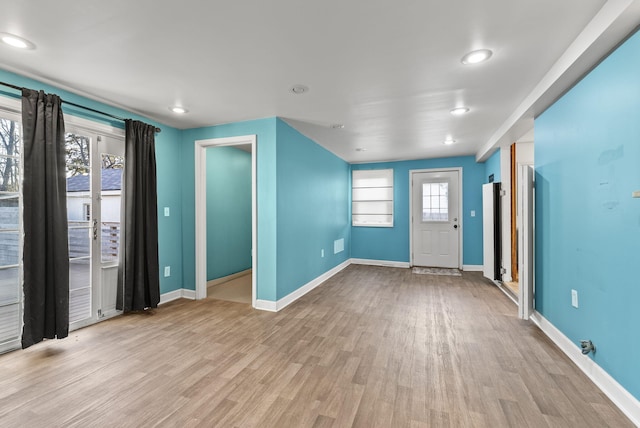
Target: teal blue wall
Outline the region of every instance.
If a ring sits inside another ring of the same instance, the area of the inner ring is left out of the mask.
[[[277,186],[278,190],[277,213],[278,242],[277,249],[277,273],[278,282],[277,299],[282,298],[349,258],[350,232],[349,200],[350,196],[349,180],[350,174],[349,164],[301,134],[278,118],[277,125]],[[333,254],[334,240],[344,238],[344,252]],[[320,256],[324,248],[324,257]]]
[[[485,162],[485,179],[484,183],[490,183],[488,178],[492,173],[494,176],[494,182],[501,182],[501,165],[500,158],[501,150],[499,147],[496,152]]]
[[[211,147],[206,149],[207,181],[207,280],[212,280],[250,269],[252,261],[251,253],[252,239],[252,206],[251,153],[232,147]]]
[[[636,398],[640,400],[640,309],[640,287],[636,268],[640,259],[640,199],[632,199],[632,192],[640,189],[640,34],[636,33],[610,56],[535,121],[536,221],[536,309],[578,346],[580,339],[591,339],[598,351],[592,358]],[[579,293],[579,309],[571,307],[571,288]]]
[[[186,130],[182,132],[182,137],[180,161],[182,205],[183,284],[186,289],[195,289],[195,179],[194,156],[195,140],[251,135],[257,135],[256,151],[257,167],[257,204],[258,210],[257,231],[257,299],[276,301],[277,236],[276,209],[277,196],[276,189],[276,118],[269,118],[244,122]]]
[[[352,164],[352,170],[363,169],[394,169],[394,228],[370,227],[352,227],[352,234],[351,257],[356,258],[404,262],[410,262],[409,185],[409,171],[420,169],[462,167],[463,184],[463,265],[482,265],[482,185],[485,181],[485,165],[476,163],[473,156],[393,162],[362,164]],[[477,216],[471,217],[470,210],[475,210]]]
[[[160,292],[164,293],[182,288],[182,254],[181,239],[182,219],[181,212],[180,183],[183,177],[179,168],[180,148],[179,144],[181,131],[121,109],[106,105],[58,88],[9,72],[0,69],[0,80],[12,84],[59,95],[62,99],[122,117],[140,120],[162,128],[162,132],[156,135],[156,152],[158,188],[159,232],[159,260],[161,273],[165,266],[171,266],[171,276],[166,278],[160,274]],[[66,115],[72,115],[121,128],[125,127],[123,122],[109,119],[104,116],[63,105],[63,110]],[[0,87],[0,96],[19,98],[18,92],[8,88]],[[164,207],[169,207],[171,216],[167,217],[162,215]]]

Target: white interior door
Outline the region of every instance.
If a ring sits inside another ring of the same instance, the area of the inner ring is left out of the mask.
[[[124,164],[124,142],[120,139],[82,130],[71,129],[65,136],[67,157],[67,206],[68,216],[70,269],[69,322],[72,329],[93,323],[102,318],[116,313],[117,270],[120,244],[121,200],[122,175]]]
[[[529,319],[534,307],[534,180],[533,167],[529,165],[518,165],[518,186],[517,199],[519,242],[519,267],[519,317],[523,319]]]
[[[422,266],[452,268],[460,268],[460,237],[461,229],[459,200],[460,192],[460,179],[458,170],[442,170],[444,171],[412,172],[412,265],[417,266]]]

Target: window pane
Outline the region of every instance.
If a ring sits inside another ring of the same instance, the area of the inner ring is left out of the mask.
[[[69,258],[87,257],[90,256],[90,246],[92,235],[92,227],[87,227],[90,222],[69,222],[69,229],[68,233],[69,237]]]
[[[438,183],[423,183],[423,194],[422,221],[448,221],[448,182],[442,182]]]
[[[21,286],[19,281],[20,277],[20,269],[17,267],[12,268],[0,269],[0,306],[12,303],[16,303],[20,301]]]
[[[352,200],[357,201],[385,200],[390,201],[393,199],[393,188],[353,188]]]
[[[4,118],[0,118],[0,140],[3,142],[0,145],[0,156],[11,156],[20,157],[21,141],[21,123],[13,121]]]
[[[18,338],[21,331],[20,308],[20,304],[12,304],[14,305],[0,306],[0,343],[7,342]]]
[[[17,232],[0,231],[0,266],[15,265],[19,264],[19,255],[20,251],[19,244],[19,233]]]
[[[352,218],[353,218],[353,225],[385,226],[392,226],[392,215],[368,215],[354,214]]]
[[[101,187],[101,260],[104,262],[117,261],[119,252],[120,242],[120,229],[122,184],[124,161],[124,157],[107,154],[102,154]]]
[[[69,307],[69,322],[71,323],[91,317],[91,299],[90,276],[90,260],[86,259],[80,260],[71,260],[69,276],[70,280]]]
[[[0,194],[0,229],[18,230],[20,221],[19,208],[19,196],[14,194]]]
[[[353,214],[379,214],[390,215],[392,211],[392,202],[386,201],[377,201],[373,202],[353,202],[352,206],[352,210]]]
[[[90,140],[88,137],[71,133],[66,133],[65,137],[66,163],[67,167],[67,177],[74,177],[80,175],[88,175],[90,166],[90,154],[89,150],[90,144]],[[89,182],[87,179],[87,192]]]

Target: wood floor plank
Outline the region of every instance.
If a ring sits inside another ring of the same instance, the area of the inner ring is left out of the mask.
[[[417,275],[406,269],[352,265],[277,314],[254,310],[249,305],[213,299],[197,301],[178,300],[151,311],[118,317],[74,332],[64,341],[45,341],[26,350],[0,355],[0,426],[57,427],[127,426],[144,427],[436,427],[629,427],[633,425],[536,326],[516,318],[516,307],[499,289],[476,273],[464,272],[461,277]]]

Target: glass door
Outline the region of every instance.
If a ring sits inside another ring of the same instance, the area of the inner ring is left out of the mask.
[[[0,352],[18,348],[20,344],[22,321],[22,221],[21,211],[22,207],[21,186],[21,125],[17,116],[2,111],[0,119]]]
[[[69,320],[71,329],[78,328],[116,314],[117,269],[120,245],[120,230],[122,175],[124,164],[124,142],[116,138],[82,130],[75,132],[66,133],[67,195],[68,223],[69,231],[70,282]]]

